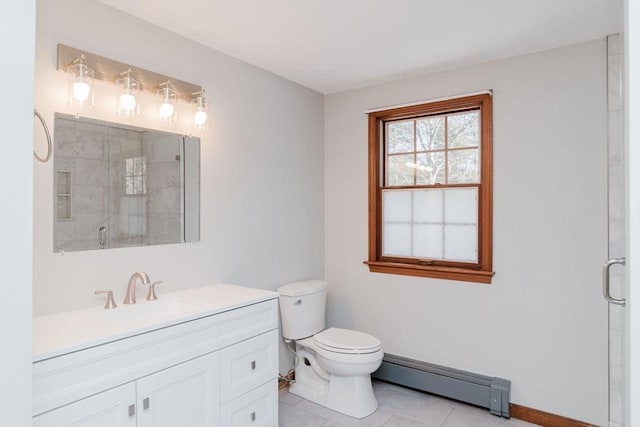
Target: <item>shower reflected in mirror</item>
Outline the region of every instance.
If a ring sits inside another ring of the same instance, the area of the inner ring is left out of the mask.
[[[76,251],[199,241],[200,227],[200,139],[154,130],[55,113],[54,139],[54,252]]]

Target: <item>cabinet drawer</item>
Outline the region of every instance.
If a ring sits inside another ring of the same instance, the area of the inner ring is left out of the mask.
[[[134,383],[129,383],[70,404],[33,418],[32,427],[136,427],[135,406],[136,388]],[[129,412],[133,406],[133,413]]]
[[[222,416],[221,425],[225,427],[275,427],[278,423],[278,383],[276,378],[269,382],[245,394],[226,404],[222,408]]]
[[[227,402],[277,377],[278,373],[278,330],[274,330],[243,342],[236,344],[221,351],[221,381],[222,403]]]

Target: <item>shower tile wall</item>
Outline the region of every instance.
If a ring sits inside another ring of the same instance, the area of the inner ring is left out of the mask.
[[[622,130],[623,104],[621,96],[622,72],[622,53],[620,35],[609,35],[607,39],[608,69],[608,180],[609,258],[616,258],[625,256],[625,242],[626,230],[624,213],[625,195],[625,156]],[[623,307],[609,304],[609,356],[610,426],[623,426],[623,421],[623,365]],[[625,269],[624,267],[614,266],[611,270],[611,294],[617,298],[622,298]]]
[[[181,240],[182,204],[180,199],[181,173],[180,151],[181,139],[175,136],[113,128],[59,118],[56,121],[56,132],[54,164],[56,220],[54,246],[56,250],[77,250],[100,249],[99,228],[104,225],[107,229],[108,242],[107,247],[114,246],[120,247],[145,244],[175,243]],[[141,172],[146,183],[146,189],[138,194],[126,194],[126,159],[144,159],[147,169]],[[64,181],[68,176],[71,180],[70,195],[61,193]],[[70,200],[70,209],[63,205]]]
[[[68,250],[98,249],[100,246],[98,240],[98,230],[101,225],[106,225],[107,220],[106,209],[108,205],[107,153],[108,129],[70,120],[58,119],[56,123],[56,154],[54,158],[54,170],[67,172],[71,180],[71,208],[67,218],[62,220],[56,208],[56,234],[54,238],[54,248]],[[56,207],[62,202],[56,198]],[[59,180],[59,174],[54,173],[55,179]]]

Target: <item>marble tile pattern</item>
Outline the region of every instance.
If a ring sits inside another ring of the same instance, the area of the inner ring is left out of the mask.
[[[514,419],[506,419],[492,415],[487,409],[479,408],[425,393],[378,381],[374,385],[374,391],[380,407],[371,415],[362,419],[357,419],[338,413],[289,393],[287,389],[279,391],[279,427],[441,427],[517,427],[536,426],[534,424]]]
[[[623,124],[622,73],[622,64],[623,60],[620,35],[616,34],[607,37],[607,60],[608,152],[608,216],[609,244],[608,251],[610,259],[624,256],[626,245],[625,196],[626,192],[625,175],[625,152],[623,134]],[[624,381],[623,362],[624,308],[609,304],[609,418],[612,425],[623,423],[623,391],[625,387]],[[610,290],[612,295],[617,298],[623,298],[626,269],[620,266],[614,266],[610,271]]]
[[[180,242],[182,234],[182,219],[180,143],[180,137],[152,132],[139,132],[61,118],[56,118],[54,170],[66,180],[70,180],[71,197],[57,197],[56,204],[58,214],[54,230],[54,248],[62,250],[76,250],[99,249],[98,230],[100,226],[107,226],[109,246],[124,246]],[[144,157],[146,161],[146,195],[127,195],[125,189],[126,158]],[[68,184],[65,182],[56,182],[56,186]]]

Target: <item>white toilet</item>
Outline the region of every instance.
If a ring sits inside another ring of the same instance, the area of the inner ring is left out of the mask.
[[[288,284],[278,288],[283,336],[288,346],[293,340],[296,350],[295,381],[288,390],[294,394],[338,412],[361,419],[377,410],[378,404],[373,392],[370,376],[381,364],[383,357],[382,345],[378,339],[365,333],[351,330],[335,328],[325,329],[325,312],[327,285],[325,281],[314,280]]]

